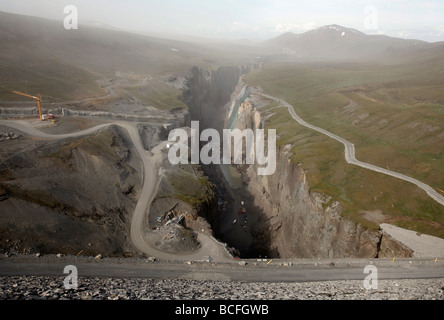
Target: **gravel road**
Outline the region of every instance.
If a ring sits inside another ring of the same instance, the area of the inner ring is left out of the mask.
[[[0,300],[143,300],[198,300],[202,299],[241,300],[350,300],[354,299],[361,300],[444,300],[444,273],[442,267],[443,261],[426,259],[401,259],[394,261],[390,259],[340,259],[335,261],[314,259],[276,260],[263,261],[263,259],[224,263],[212,263],[201,261],[194,261],[189,263],[133,258],[128,259],[106,258],[98,260],[92,257],[48,256],[19,255],[0,258]],[[74,265],[77,269],[78,289],[65,289],[64,282],[69,273],[64,269],[68,265]],[[366,289],[364,283],[371,273],[363,272],[369,264],[377,267],[377,288]]]
[[[403,174],[389,170],[367,163],[357,160],[355,156],[355,146],[351,142],[328,131],[308,123],[299,116],[296,113],[293,106],[284,100],[270,95],[259,92],[254,92],[274,101],[288,108],[290,114],[293,118],[296,121],[301,125],[321,133],[344,144],[345,150],[345,158],[347,163],[356,165],[370,170],[388,175],[414,184],[425,191],[430,197],[442,205],[444,205],[444,197],[428,185],[418,180]]]

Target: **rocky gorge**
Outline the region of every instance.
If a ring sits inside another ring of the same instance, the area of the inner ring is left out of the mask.
[[[272,257],[291,258],[311,258],[382,257],[412,257],[412,251],[380,230],[369,229],[342,216],[343,206],[329,195],[311,191],[306,176],[306,170],[301,163],[295,163],[291,160],[292,152],[292,145],[285,145],[278,148],[276,161],[277,167],[275,174],[269,175],[257,175],[259,165],[235,165],[242,178],[243,185],[240,190],[232,190],[217,168],[204,170],[215,183],[223,185],[226,193],[231,200],[229,207],[233,212],[237,209],[241,193],[243,199],[248,199],[248,211],[254,211],[254,219],[250,222],[251,242],[243,252],[248,256],[262,254]],[[229,128],[231,123],[233,129],[264,129],[268,118],[272,112],[258,94],[253,94],[242,80],[242,75],[254,67],[225,67],[215,71],[209,71],[193,68],[187,84],[188,89],[185,94],[190,110],[192,120],[200,121],[201,130],[211,127],[220,131],[224,128]],[[231,241],[235,247],[240,241]],[[231,239],[222,239],[230,244]]]

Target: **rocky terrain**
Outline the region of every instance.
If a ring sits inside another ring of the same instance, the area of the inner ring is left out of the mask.
[[[3,133],[0,133],[0,142],[11,140],[13,140],[21,138],[21,135],[13,132],[7,132]]]
[[[12,140],[3,142],[1,157],[0,182],[0,247],[7,252],[62,253],[94,255],[122,255],[128,251],[134,251],[128,237],[132,211],[136,202],[140,185],[140,160],[133,154],[131,145],[124,131],[116,127],[110,127],[93,134],[79,138],[69,138],[61,140],[48,140],[20,139],[20,145]]]
[[[149,242],[154,243],[156,247],[167,252],[187,252],[196,250],[200,245],[194,234],[195,230],[212,236],[218,232],[218,225],[217,221],[212,221],[217,215],[217,197],[214,185],[211,184],[198,165],[171,165],[167,158],[164,158],[162,168],[163,175],[156,194],[151,204],[147,217],[146,227],[150,229],[149,236]]]
[[[264,282],[252,283],[217,281],[207,281],[176,279],[98,278],[80,278],[77,289],[65,289],[63,283],[63,277],[14,276],[15,277],[0,277],[0,300],[143,300],[257,300],[403,300],[444,300],[444,279],[378,280],[378,289],[364,289],[363,281],[353,280],[318,282],[286,283],[274,283]]]

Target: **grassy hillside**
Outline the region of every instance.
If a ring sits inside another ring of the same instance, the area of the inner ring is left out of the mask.
[[[429,60],[419,64],[378,65],[352,64],[314,64],[270,65],[264,69],[246,76],[247,83],[262,86],[265,92],[285,99],[295,107],[295,111],[305,120],[345,138],[355,144],[357,159],[415,177],[437,189],[444,189],[444,77],[442,60]],[[297,124],[288,114],[287,109],[278,109],[268,125],[277,128],[281,144],[294,144],[294,160],[309,170],[308,177],[313,190],[324,192],[340,200],[346,207],[345,214],[359,222],[363,221],[360,211],[381,210],[391,222],[404,227],[444,237],[444,208],[431,199],[421,190],[409,183],[346,164],[344,157],[343,145]]]
[[[13,90],[24,91],[35,94],[40,93],[45,101],[58,100],[72,100],[101,95],[105,92],[96,85],[95,80],[115,77],[117,71],[162,79],[168,75],[186,72],[191,66],[196,65],[211,69],[220,65],[246,63],[250,59],[244,54],[229,50],[227,46],[220,50],[215,49],[215,45],[207,46],[175,40],[170,40],[90,27],[82,24],[78,30],[65,30],[61,21],[55,21],[0,12],[0,100],[5,101],[23,100],[10,92]]]
[[[125,92],[130,94],[138,99],[144,103],[148,105],[155,106],[160,109],[165,110],[172,110],[178,108],[184,109],[188,109],[188,107],[182,100],[183,93],[182,90],[173,87],[165,83],[161,82],[151,82],[150,84],[145,86],[139,87],[127,87],[123,88]]]

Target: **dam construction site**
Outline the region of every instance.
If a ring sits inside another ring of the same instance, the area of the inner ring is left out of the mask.
[[[371,35],[337,25],[329,25],[298,34],[288,33],[257,43],[146,35],[88,25],[68,32],[55,21],[0,11],[0,300],[350,300],[444,300],[444,43]],[[65,280],[75,273],[75,283]],[[21,50],[25,43],[34,50]]]

